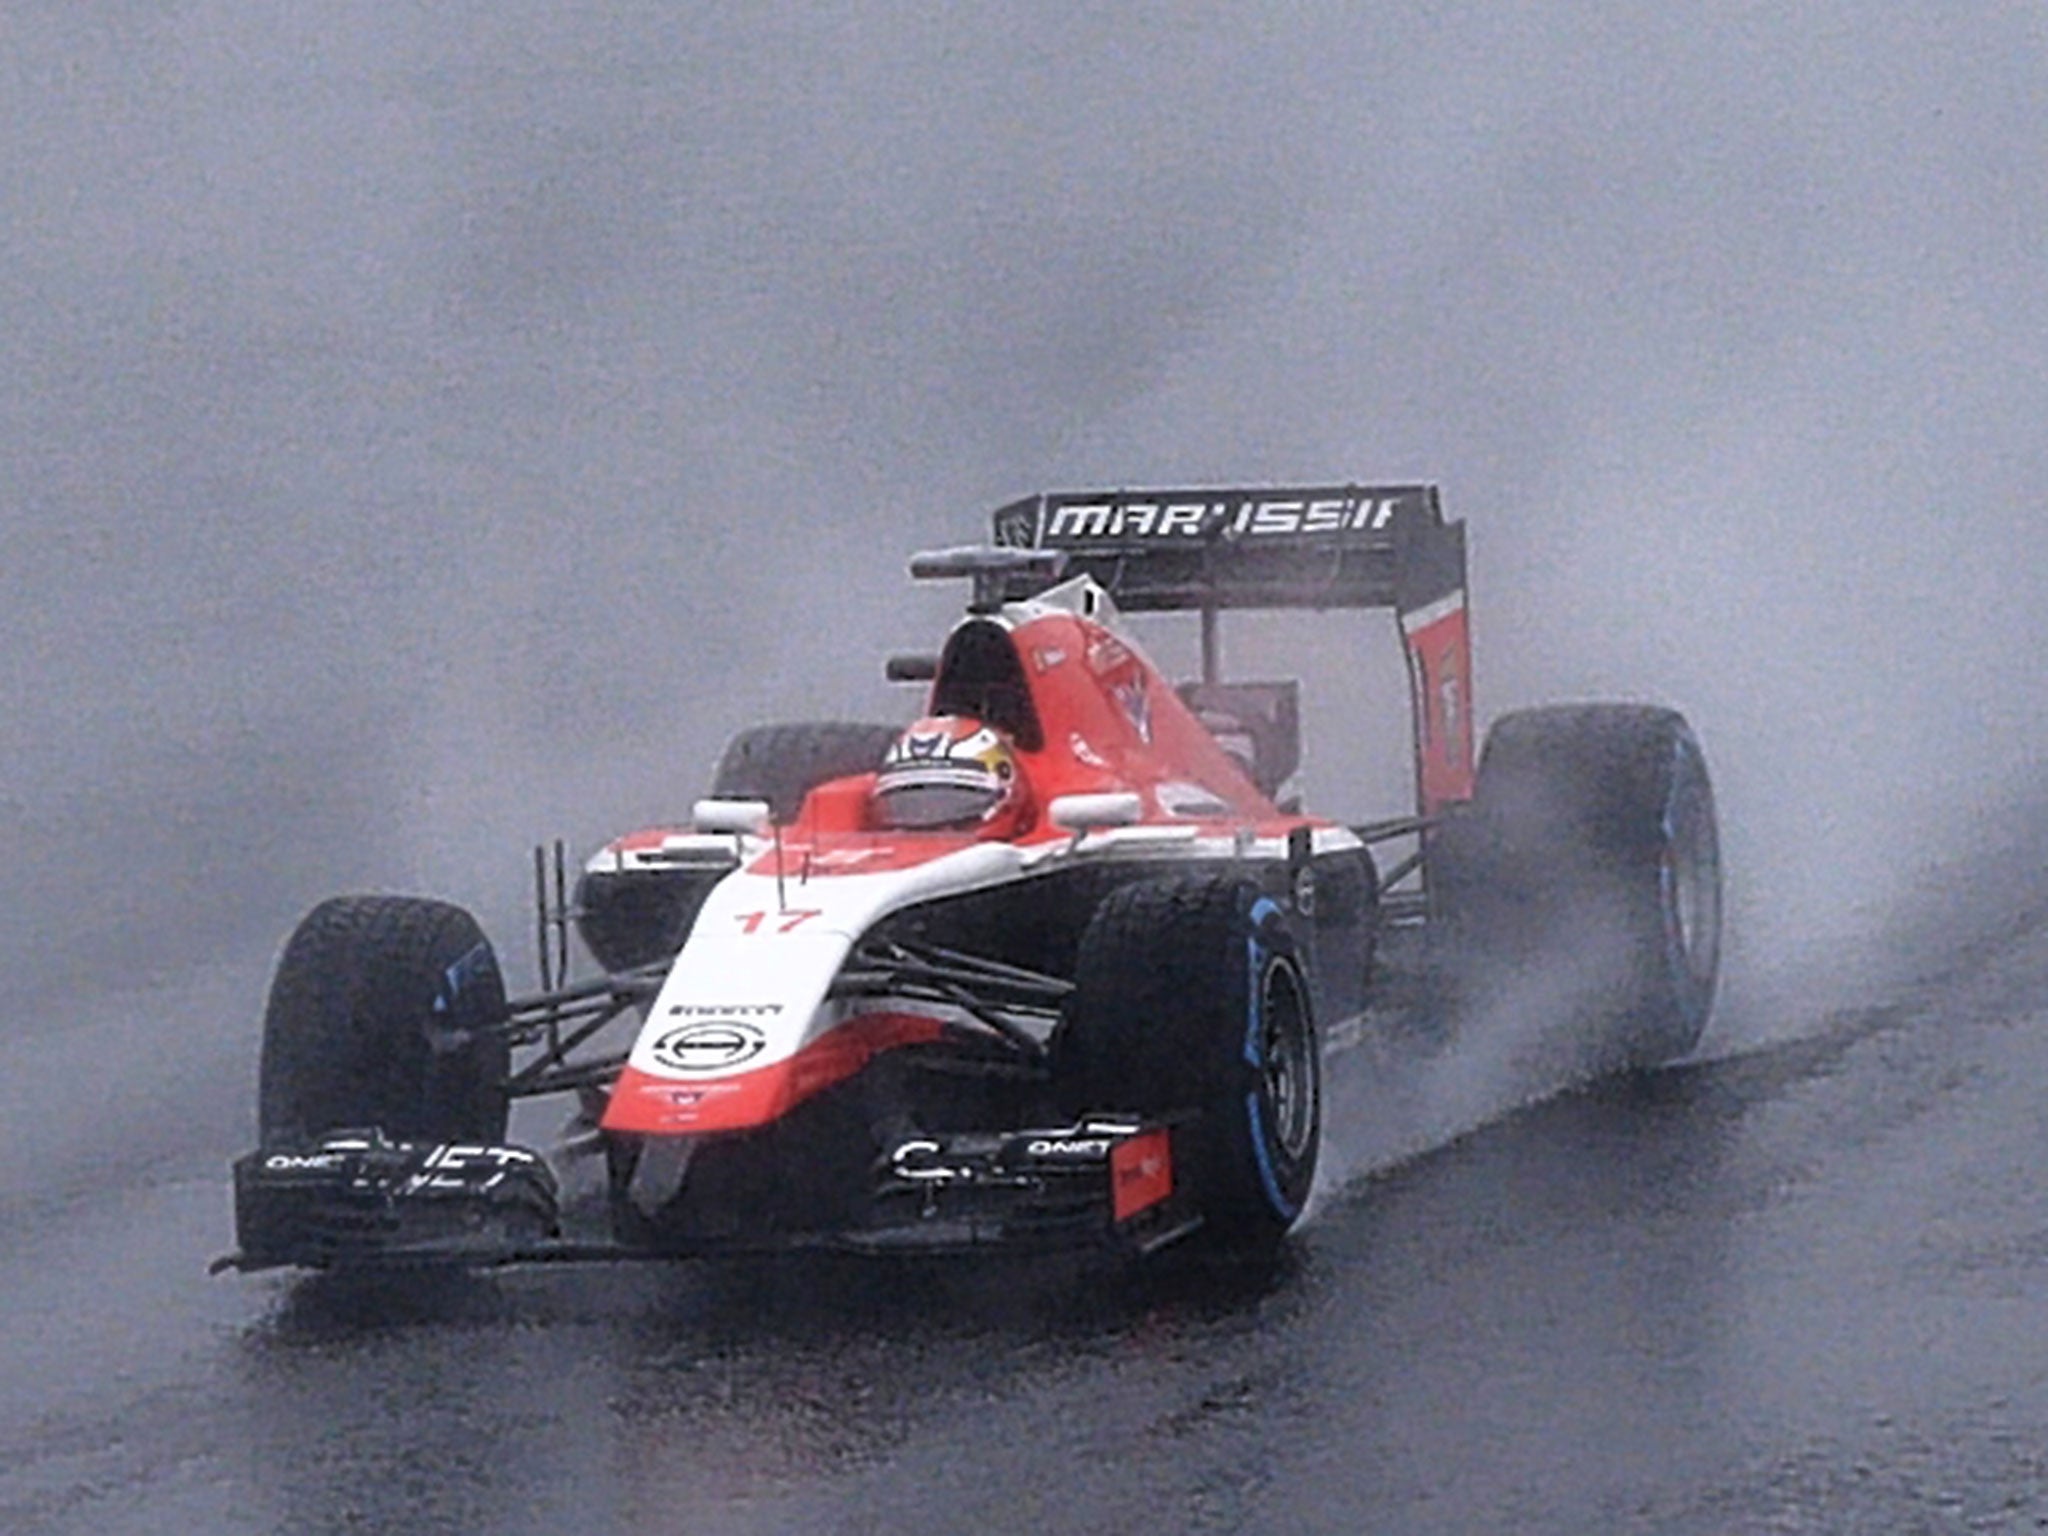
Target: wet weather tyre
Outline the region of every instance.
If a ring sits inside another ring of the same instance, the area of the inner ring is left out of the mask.
[[[393,1139],[498,1143],[505,1138],[510,1047],[501,1029],[507,1012],[503,979],[493,949],[469,912],[444,902],[403,897],[355,896],[330,899],[312,910],[293,933],[276,970],[265,1015],[259,1086],[259,1130],[264,1147],[306,1145],[332,1130],[378,1127]]]
[[[1320,1046],[1295,918],[1254,884],[1238,876],[1192,875],[1142,880],[1113,891],[1093,914],[1080,942],[1073,992],[1055,1042],[1055,1071],[1077,1111],[1127,1111],[1161,1118],[1193,1113],[1173,1131],[1178,1178],[1192,1185],[1203,1215],[1202,1239],[1212,1248],[1250,1258],[1270,1253],[1298,1218],[1312,1187],[1319,1150],[1322,1112]]]
[[[896,726],[850,722],[813,722],[756,726],[741,732],[728,744],[714,773],[712,797],[767,800],[778,822],[793,819],[810,790],[831,779],[874,770],[897,735]],[[595,961],[614,974],[669,959],[682,948],[719,874],[623,866],[588,870],[579,879],[575,905],[578,933]]]
[[[876,770],[900,729],[892,725],[852,722],[803,722],[756,726],[741,732],[730,741],[717,767],[712,788],[713,797],[767,800],[778,822],[793,819],[808,791],[832,779]]]
[[[1504,716],[1488,734],[1470,812],[1452,821],[1431,857],[1460,963],[1502,989],[1568,973],[1579,1008],[1603,1025],[1615,1066],[1643,1070],[1682,1057],[1694,1049],[1708,1020],[1717,983],[1721,937],[1721,870],[1714,800],[1704,755],[1682,715],[1665,708],[1616,704],[1541,707]]]
[[[577,932],[595,962],[609,974],[627,971],[672,958],[681,950],[707,897],[723,873],[621,867],[588,869],[577,880],[574,909]]]

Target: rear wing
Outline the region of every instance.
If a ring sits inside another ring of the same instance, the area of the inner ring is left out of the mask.
[[[1444,520],[1437,486],[1413,484],[1376,487],[1351,485],[1269,488],[1049,493],[1014,502],[993,513],[994,543],[1001,548],[1060,552],[1066,576],[1087,574],[1128,611],[1192,611],[1202,615],[1203,684],[1220,687],[1218,614],[1227,609],[1392,609],[1398,621],[1411,684],[1418,812],[1426,816],[1473,793],[1474,741],[1464,525]],[[1024,599],[1050,584],[1046,570],[1022,565],[1003,579],[1007,598]]]

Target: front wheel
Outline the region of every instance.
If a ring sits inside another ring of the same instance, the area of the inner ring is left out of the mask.
[[[1319,1041],[1302,950],[1292,918],[1279,902],[1240,876],[1189,875],[1143,880],[1115,890],[1098,908],[1081,938],[1073,992],[1055,1043],[1055,1068],[1076,1111],[1130,1111],[1160,1119],[1191,1114],[1174,1132],[1175,1161],[1196,1194],[1211,1244],[1253,1257],[1272,1251],[1301,1214],[1313,1182],[1320,1144],[1322,1105]]]
[[[259,1087],[259,1130],[265,1148],[311,1144],[330,1130],[379,1128],[392,1139],[501,1143],[506,1130],[509,1045],[501,1029],[506,1010],[503,979],[493,950],[469,912],[448,903],[404,897],[354,896],[326,900],[306,916],[289,940],[273,981],[265,1017]]]

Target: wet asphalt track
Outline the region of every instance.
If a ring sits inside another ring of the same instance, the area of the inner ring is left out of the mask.
[[[1278,1274],[1167,1273],[1136,1285],[1072,1267],[881,1267],[849,1262],[716,1271],[696,1267],[534,1272],[397,1289],[275,1276],[206,1280],[202,1266],[228,1239],[223,1160],[244,1133],[246,1085],[192,1069],[120,1104],[133,1132],[36,1146],[22,1070],[147,1012],[187,1007],[199,1055],[237,1053],[248,1029],[223,1004],[261,977],[227,973],[176,995],[136,996],[61,1038],[13,1044],[0,1402],[0,1531],[29,1532],[1218,1530],[1448,1532],[1978,1531],[2048,1529],[2048,924],[2033,923],[1875,1008],[1836,1018],[1796,1044],[1672,1073],[1648,1093],[1585,1092],[1518,1113],[1327,1198]],[[18,1170],[38,1150],[46,1172],[32,1185]]]

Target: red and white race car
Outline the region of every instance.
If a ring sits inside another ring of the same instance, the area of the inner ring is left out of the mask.
[[[1475,769],[1464,528],[1443,519],[1433,486],[1041,495],[995,513],[993,544],[916,556],[913,575],[971,582],[970,606],[935,656],[892,659],[890,676],[930,684],[920,717],[906,726],[834,722],[759,726],[734,740],[689,825],[629,833],[592,856],[568,904],[562,867],[538,860],[542,991],[508,1002],[495,952],[465,911],[438,901],[358,895],[322,903],[290,938],[264,1020],[259,1148],[235,1165],[240,1267],[681,1255],[822,1245],[868,1250],[1095,1244],[1141,1253],[1187,1237],[1236,1254],[1270,1252],[1300,1215],[1315,1176],[1335,1041],[1383,993],[1436,1013],[1511,993],[1533,969],[1567,957],[1583,1069],[1644,1068],[1690,1051],[1706,1021],[1717,970],[1721,889],[1712,797],[1699,745],[1674,711],[1604,703],[1525,710],[1498,720]],[[1408,665],[1416,792],[1413,813],[1353,826],[1306,813],[1285,794],[1301,753],[1295,681],[1224,682],[1218,661],[1221,614],[1257,608],[1393,609]],[[574,1093],[609,1167],[609,1238],[563,1237],[554,1174],[541,1154],[505,1143],[510,1099]],[[1198,613],[1204,676],[1175,686],[1119,623],[1119,610]],[[573,985],[565,977],[570,925],[605,974]]]

